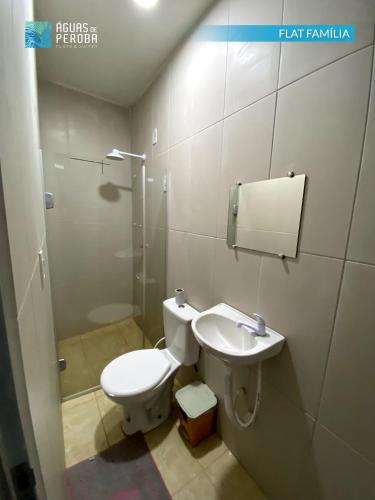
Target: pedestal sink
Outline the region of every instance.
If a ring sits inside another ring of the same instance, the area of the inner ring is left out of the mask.
[[[221,303],[199,314],[192,322],[192,328],[195,336],[199,344],[206,350],[226,363],[237,365],[250,365],[274,356],[280,353],[285,339],[282,335],[267,327],[265,336],[259,336],[244,326],[237,328],[237,322],[245,322],[255,328],[257,322],[252,318],[223,303]]]
[[[232,423],[242,429],[247,428],[253,424],[258,414],[261,396],[261,381],[262,377],[261,362],[280,353],[285,340],[282,335],[265,326],[264,319],[258,315],[258,322],[254,319],[225,304],[221,303],[199,314],[192,322],[192,327],[195,337],[202,348],[225,363],[224,398],[225,409]],[[253,408],[242,418],[237,411],[237,402],[240,396],[248,399],[246,387],[240,387],[237,391],[233,391],[233,371],[245,367],[250,368],[253,364],[257,364],[256,389]],[[261,319],[261,329],[259,329],[259,319]],[[257,333],[251,330],[257,330]]]

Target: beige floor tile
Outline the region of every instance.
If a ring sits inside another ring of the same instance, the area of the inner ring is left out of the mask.
[[[116,325],[112,325],[81,335],[81,339],[84,353],[89,366],[104,359],[113,359],[126,352],[130,350],[129,349]]]
[[[230,499],[232,498],[238,500],[266,500],[266,498],[253,480],[247,473],[232,454],[228,451],[208,466],[205,470],[211,482],[220,493],[223,500]]]
[[[197,446],[193,448],[185,441],[186,446],[193,457],[205,468],[209,466],[213,462],[216,460],[227,451],[227,447],[220,437],[215,433],[208,437],[204,440]]]
[[[201,473],[175,494],[172,496],[173,500],[219,500],[221,497],[213,486],[204,471]]]
[[[88,401],[92,401],[95,400],[94,393],[90,392],[90,393],[79,396],[63,402],[63,408],[66,410],[71,409],[79,405],[87,403]]]
[[[197,460],[192,457],[181,438],[174,420],[169,419],[156,429],[145,435],[146,441],[157,466],[168,489],[172,495],[179,490],[198,475],[203,469]]]
[[[112,357],[108,357],[110,358],[106,358],[99,360],[98,360],[90,364],[89,365],[89,374],[90,386],[93,387],[100,385],[100,377],[102,372],[106,365],[110,363],[114,358]]]
[[[60,380],[62,397],[65,397],[79,392],[88,389],[90,386],[89,372],[87,366],[80,337],[78,336],[63,340],[58,343],[58,351],[59,357],[65,358],[67,365],[66,369],[61,374]]]
[[[87,400],[83,403],[72,406],[67,403],[62,403],[63,423],[65,450],[66,466],[69,467],[107,448],[108,444],[101,419],[98,407],[95,399],[89,399],[83,396]]]
[[[155,347],[153,345],[147,337],[145,337],[145,341],[144,346],[145,349],[151,349]]]
[[[123,338],[128,346],[130,350],[138,350],[143,348],[143,332],[138,326],[133,319],[128,320],[123,321],[125,322],[118,323],[117,327]]]
[[[124,434],[121,426],[123,418],[123,411],[121,406],[113,402],[104,394],[102,390],[99,390],[94,393],[98,405],[104,428],[105,432],[109,445],[112,445],[118,442],[124,438]]]

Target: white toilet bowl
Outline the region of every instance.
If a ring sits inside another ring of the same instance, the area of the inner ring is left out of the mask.
[[[123,431],[129,435],[138,431],[147,432],[161,424],[169,416],[171,405],[171,392],[176,373],[181,364],[191,365],[198,361],[199,347],[190,328],[191,320],[199,313],[186,303],[183,307],[177,306],[174,298],[164,301],[163,306],[164,325],[167,348],[162,350],[156,349],[146,349],[129,352],[111,361],[104,369],[101,376],[101,385],[104,392],[110,399],[123,406],[124,417],[123,424]]]

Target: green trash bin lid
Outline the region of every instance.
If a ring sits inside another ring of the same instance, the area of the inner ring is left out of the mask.
[[[193,419],[198,417],[207,412],[215,407],[217,403],[217,399],[215,395],[207,385],[198,381],[179,389],[176,393],[176,398],[182,410],[186,413],[188,417]]]

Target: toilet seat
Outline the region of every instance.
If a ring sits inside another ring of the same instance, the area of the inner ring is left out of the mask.
[[[162,380],[170,369],[171,365],[166,356],[165,357],[159,349],[148,349],[130,352],[118,357],[108,364],[103,371],[101,377],[101,385],[103,389],[109,396],[118,397],[135,396],[156,387]]]

